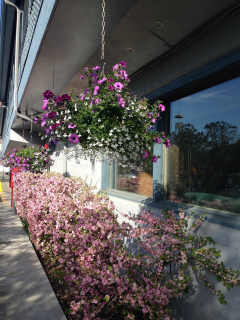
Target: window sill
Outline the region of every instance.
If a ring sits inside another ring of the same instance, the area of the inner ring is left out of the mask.
[[[164,208],[172,210],[179,213],[180,208],[183,208],[186,213],[189,214],[193,213],[193,217],[197,218],[207,212],[206,221],[234,229],[240,230],[240,215],[238,214],[230,213],[214,209],[200,207],[191,205],[192,204],[186,204],[176,203],[168,201],[161,201],[157,203],[153,203],[153,198],[137,194],[124,191],[121,191],[113,189],[109,189],[105,190],[107,195],[127,200],[146,205],[151,208],[161,209]]]
[[[108,189],[104,191],[106,192],[108,196],[111,196],[131,201],[136,202],[140,204],[144,204],[148,205],[151,203],[153,203],[153,198],[151,197],[138,194],[124,191],[122,191],[114,189]]]

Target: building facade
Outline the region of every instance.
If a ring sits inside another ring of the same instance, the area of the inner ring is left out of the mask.
[[[163,206],[177,210],[181,207],[200,215],[204,210],[208,213],[207,220],[199,232],[212,237],[217,241],[217,248],[222,250],[222,258],[226,264],[235,268],[240,266],[239,242],[240,238],[240,63],[240,4],[233,0],[160,1],[126,0],[106,1],[105,51],[106,73],[116,64],[123,60],[128,64],[126,70],[131,80],[129,85],[136,95],[148,98],[152,102],[160,98],[167,108],[155,130],[165,131],[171,141],[171,146],[168,150],[162,145],[154,146],[156,154],[160,156],[158,161],[138,172],[114,164],[72,158],[68,158],[68,147],[58,143],[52,153],[55,162],[51,170],[72,176],[79,176],[96,185],[98,191],[106,191],[119,211],[137,213],[144,206],[150,206],[158,216]],[[17,95],[18,112],[29,117],[42,114],[42,93],[49,89],[57,95],[73,91],[77,96],[84,88],[85,83],[79,79],[85,67],[101,66],[102,1],[98,0],[12,0],[21,10]],[[2,137],[2,155],[29,142],[31,126],[29,121],[24,121],[14,113],[14,78],[16,9],[2,1],[1,5],[0,74],[1,78],[0,99],[7,108],[0,108],[0,130]],[[191,319],[240,319],[240,288],[228,292],[224,287],[228,305],[222,307],[197,278],[194,287],[183,301],[175,301],[176,318]],[[35,144],[42,145],[47,141],[40,139],[38,133],[44,133],[44,128],[37,124],[33,124],[33,139]]]

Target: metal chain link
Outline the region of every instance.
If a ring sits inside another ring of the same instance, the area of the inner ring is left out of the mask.
[[[23,145],[24,143],[24,120],[23,123],[23,137],[22,135],[23,139]]]
[[[104,60],[104,55],[105,39],[105,0],[103,0],[102,5],[102,34],[101,32],[102,36],[102,40],[101,45],[102,43],[101,54],[101,59],[99,60]]]
[[[33,126],[32,115],[32,111],[31,113],[31,134],[32,132]]]

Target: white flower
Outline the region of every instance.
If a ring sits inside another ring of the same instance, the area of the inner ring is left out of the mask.
[[[101,119],[99,117],[98,122],[101,122]]]
[[[109,136],[112,136],[112,132],[111,133],[110,131]]]

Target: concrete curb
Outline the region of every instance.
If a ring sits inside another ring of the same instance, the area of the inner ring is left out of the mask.
[[[10,189],[8,185],[8,181],[4,182],[2,180],[2,185],[6,201],[0,203],[0,320],[67,320],[56,297],[33,247],[28,237],[22,228],[22,224],[19,217],[15,214],[14,210],[10,207]]]

